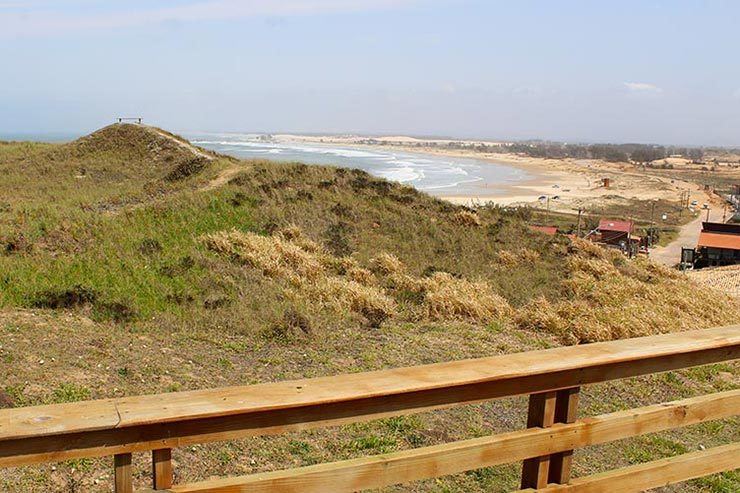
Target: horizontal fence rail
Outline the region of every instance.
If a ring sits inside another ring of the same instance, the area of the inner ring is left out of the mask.
[[[740,414],[740,389],[589,418],[576,419],[579,389],[583,385],[725,361],[740,358],[740,325],[710,329],[398,369],[238,387],[0,410],[0,467],[13,467],[85,457],[114,456],[116,493],[132,492],[131,453],[152,451],[152,486],[159,491],[186,492],[223,492],[354,491],[445,475],[523,459],[522,489],[530,491],[602,491],[608,480],[633,486],[607,491],[640,491],[663,477],[667,482],[690,479],[690,474],[707,469],[702,475],[740,467],[738,443],[649,464],[589,477],[570,480],[572,451],[577,448],[728,417]],[[173,486],[171,449],[187,445],[293,431],[401,415],[530,393],[528,430],[316,466]],[[720,460],[713,459],[718,450],[734,452]]]

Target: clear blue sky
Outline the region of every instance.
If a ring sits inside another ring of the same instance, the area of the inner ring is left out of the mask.
[[[501,138],[536,138],[591,141],[740,145],[740,66],[739,57],[740,1],[676,1],[316,0],[192,0],[186,1],[0,0],[0,132],[88,131],[111,122],[118,115],[142,116],[149,122],[177,131],[347,132]]]

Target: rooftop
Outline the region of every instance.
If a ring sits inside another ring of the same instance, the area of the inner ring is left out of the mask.
[[[598,229],[601,231],[617,231],[627,233],[631,233],[634,225],[632,221],[619,220],[613,219],[601,219],[599,223]]]
[[[533,225],[529,225],[530,230],[535,231],[536,231],[549,235],[556,235],[558,231],[558,228],[554,226],[545,226]]]
[[[707,247],[725,249],[740,250],[740,235],[736,234],[719,233],[703,231],[700,234],[698,242],[698,248]]]

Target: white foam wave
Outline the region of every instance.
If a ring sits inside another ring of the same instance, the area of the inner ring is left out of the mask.
[[[422,178],[422,174],[408,167],[398,167],[394,168],[379,170],[376,174],[386,179],[404,183],[417,181]]]
[[[473,159],[453,158],[428,154],[359,149],[319,144],[313,145],[301,143],[271,142],[260,141],[247,134],[200,134],[214,137],[212,139],[204,138],[192,142],[223,152],[244,155],[274,156],[267,159],[304,161],[309,163],[342,165],[364,169],[374,175],[399,182],[412,184],[419,189],[430,191],[438,190],[465,189],[475,182],[497,183],[524,180],[528,175],[520,170],[506,166],[480,162]]]

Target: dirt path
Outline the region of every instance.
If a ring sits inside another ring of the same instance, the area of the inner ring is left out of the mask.
[[[214,178],[210,180],[207,184],[200,188],[200,190],[206,191],[215,189],[226,184],[232,178],[240,172],[248,169],[248,166],[234,165],[230,167],[223,170]]]
[[[707,220],[706,210],[700,210],[700,214],[697,218],[681,227],[678,237],[674,241],[663,247],[657,247],[652,250],[650,254],[650,258],[657,262],[667,266],[674,266],[680,262],[682,247],[688,247],[695,248],[702,228],[702,222]],[[715,207],[710,210],[710,221],[717,222],[721,221],[723,211],[719,207]]]
[[[214,189],[224,185],[237,174],[248,167],[237,164],[232,164],[231,166],[223,170],[215,177],[199,189],[206,191]],[[189,151],[195,155],[201,157],[210,161],[215,159],[215,156],[186,141],[182,141],[155,127],[148,127],[160,136],[169,140],[181,147]]]
[[[171,135],[156,127],[151,127],[147,127],[158,135],[164,138],[169,140],[179,146],[189,151],[195,155],[201,157],[210,161],[214,159],[213,155],[201,149],[189,142],[179,140]]]

